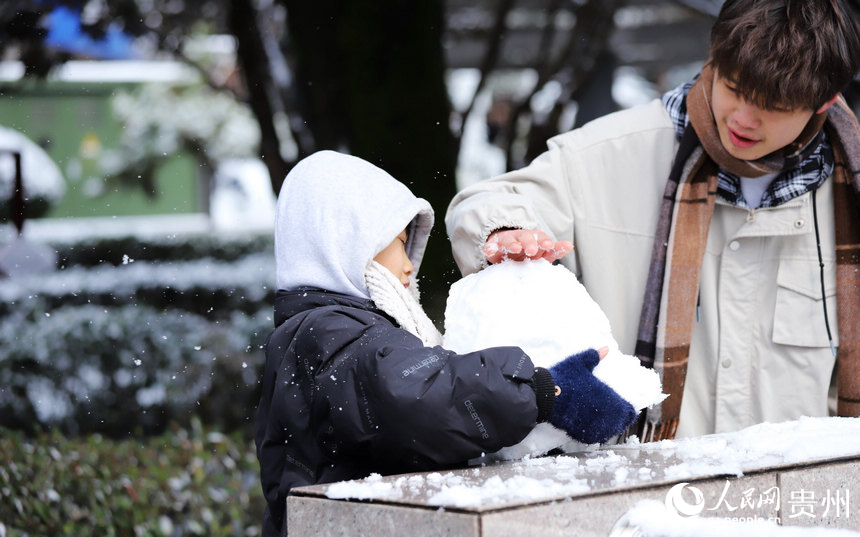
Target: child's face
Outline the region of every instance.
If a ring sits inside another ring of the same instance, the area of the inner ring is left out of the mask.
[[[742,160],[755,160],[784,147],[796,139],[802,131],[813,114],[813,109],[773,110],[765,110],[747,102],[742,96],[737,93],[731,81],[715,73],[713,81],[712,98],[712,108],[722,145],[731,155]],[[826,110],[829,105],[825,105],[819,111]]]
[[[414,268],[405,250],[407,238],[406,230],[404,230],[386,247],[375,256],[374,260],[382,265],[398,278],[404,287],[408,287],[410,282],[409,277],[412,273]]]

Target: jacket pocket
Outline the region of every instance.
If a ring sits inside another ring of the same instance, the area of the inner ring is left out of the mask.
[[[773,341],[778,344],[806,347],[828,347],[829,343],[825,324],[824,301],[822,297],[818,260],[782,260],[778,269],[776,300],[774,316]],[[827,315],[834,346],[838,346],[836,302],[833,264],[825,264],[825,291]]]

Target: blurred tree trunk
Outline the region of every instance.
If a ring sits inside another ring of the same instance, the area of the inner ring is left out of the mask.
[[[441,318],[449,284],[457,273],[441,221],[450,200],[456,192],[455,181],[456,152],[454,138],[449,127],[451,109],[445,84],[445,65],[442,44],[444,4],[441,0],[317,0],[283,0],[287,9],[289,42],[285,48],[287,58],[291,61],[299,110],[313,138],[313,150],[332,149],[346,151],[376,164],[407,185],[415,194],[428,200],[435,210],[438,222],[431,237],[421,269],[425,307],[434,319]]]
[[[281,141],[274,120],[277,111],[282,111],[279,92],[272,75],[271,62],[266,50],[265,35],[257,19],[258,15],[250,0],[232,0],[229,6],[230,10],[229,25],[237,44],[237,56],[243,71],[248,104],[258,121],[261,135],[259,153],[268,170],[276,196],[284,179],[291,166],[286,162],[280,151]]]

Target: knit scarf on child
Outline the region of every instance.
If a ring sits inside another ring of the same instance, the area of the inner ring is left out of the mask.
[[[677,431],[698,294],[698,282],[716,197],[718,166],[742,177],[757,177],[794,168],[816,148],[822,126],[828,130],[835,156],[833,195],[836,230],[837,315],[840,344],[837,357],[838,371],[838,413],[842,416],[860,416],[860,261],[860,126],[841,95],[827,113],[815,114],[796,140],[784,148],[755,161],[744,161],[732,157],[721,144],[711,106],[713,70],[707,64],[687,95],[687,108],[691,123],[685,130],[664,192],[653,248],[635,353],[644,365],[658,370],[663,380],[663,390],[670,396],[640,419],[638,435],[643,442],[673,438]]]
[[[442,344],[442,336],[433,323],[426,314],[420,304],[417,282],[413,279],[408,288],[403,285],[388,269],[375,261],[371,261],[365,272],[365,280],[371,298],[377,307],[389,315],[404,329],[421,339],[425,346],[435,346]]]

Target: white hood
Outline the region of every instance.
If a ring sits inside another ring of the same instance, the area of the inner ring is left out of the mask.
[[[289,290],[301,287],[315,287],[363,298],[370,298],[364,275],[369,262],[408,226],[406,251],[417,274],[434,218],[432,208],[426,200],[414,196],[408,188],[381,169],[359,158],[331,151],[320,151],[301,160],[288,174],[282,186],[277,203],[275,231],[275,251],[278,288]]]

